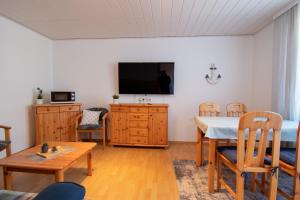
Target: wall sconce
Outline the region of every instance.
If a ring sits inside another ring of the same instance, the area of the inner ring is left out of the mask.
[[[210,75],[206,74],[205,78],[209,84],[214,85],[216,85],[219,81],[221,79],[221,75],[219,73],[216,77],[215,71],[218,69],[215,67],[215,64],[211,64],[209,70],[210,68]]]

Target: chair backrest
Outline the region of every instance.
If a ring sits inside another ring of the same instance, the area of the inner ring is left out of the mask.
[[[271,166],[275,167],[274,166],[278,167],[281,135],[282,118],[279,114],[271,112],[250,112],[241,116],[239,123],[238,132],[237,151],[238,149],[237,158],[237,163],[238,169],[244,171],[247,167],[251,172],[255,167],[256,172],[262,172],[260,168],[264,168],[264,162],[265,156],[268,139],[269,134],[272,133],[272,161]],[[248,137],[246,151],[245,150],[245,146],[246,136]],[[257,145],[255,144],[257,140]]]
[[[202,116],[219,116],[220,114],[220,106],[217,104],[213,102],[204,102],[206,103],[201,103],[199,106],[199,115]]]
[[[228,117],[239,117],[246,113],[247,112],[246,105],[242,103],[234,102],[236,103],[231,103],[227,104],[226,108],[227,116]]]

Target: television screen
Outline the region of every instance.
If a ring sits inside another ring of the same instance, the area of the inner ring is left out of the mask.
[[[119,77],[119,93],[122,94],[174,94],[174,62],[162,62],[136,63],[128,63],[130,62],[125,63],[121,62],[123,63],[119,63],[119,67],[118,71]]]

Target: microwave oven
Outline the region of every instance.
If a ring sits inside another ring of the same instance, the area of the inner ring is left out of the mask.
[[[71,91],[52,91],[51,94],[51,103],[75,103],[75,92]]]

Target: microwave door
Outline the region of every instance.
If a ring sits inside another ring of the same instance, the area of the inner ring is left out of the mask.
[[[55,93],[54,96],[53,100],[56,102],[65,102],[69,101],[69,97],[68,93]]]

